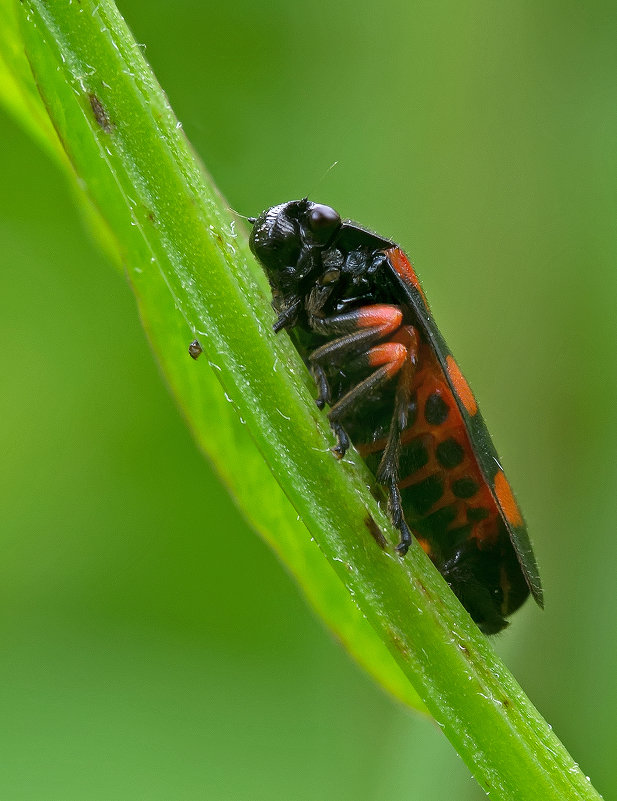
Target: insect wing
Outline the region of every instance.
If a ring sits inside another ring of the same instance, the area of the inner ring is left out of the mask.
[[[350,251],[360,246],[369,250],[392,249],[396,247],[394,242],[383,237],[351,220],[344,220],[335,238],[334,245],[341,248],[346,251]]]
[[[486,426],[470,388],[461,372],[435,322],[420,283],[410,262],[404,252],[397,246],[384,251],[392,270],[395,292],[402,295],[403,303],[409,307],[437,357],[464,421],[474,453],[483,476],[500,511],[529,589],[539,606],[543,607],[543,592],[538,568],[524,521],[502,467]]]

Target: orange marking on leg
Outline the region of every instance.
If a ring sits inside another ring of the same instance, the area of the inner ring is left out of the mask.
[[[405,362],[407,355],[407,349],[403,344],[395,342],[389,342],[374,346],[368,352],[368,362],[371,367],[387,366],[387,375],[390,377],[394,376],[401,368]]]
[[[458,396],[462,402],[464,407],[470,416],[474,416],[477,412],[477,404],[469,385],[461,372],[456,362],[452,356],[448,355],[446,360],[448,375],[451,382]]]
[[[429,308],[428,303],[421,285],[411,263],[404,252],[399,248],[391,248],[385,251],[385,253],[397,274],[405,281],[413,286],[419,293],[427,309]]]
[[[399,342],[403,344],[415,357],[418,354],[420,345],[418,332],[414,326],[406,325],[398,329],[390,341]]]
[[[384,335],[396,331],[401,325],[403,318],[402,310],[398,306],[383,304],[374,304],[376,305],[367,306],[360,308],[357,313],[358,317],[358,326],[361,328],[378,327],[383,329]]]
[[[515,527],[523,525],[523,518],[513,494],[512,490],[504,474],[501,470],[496,475],[494,481],[494,487],[496,496],[499,504],[508,523]]]

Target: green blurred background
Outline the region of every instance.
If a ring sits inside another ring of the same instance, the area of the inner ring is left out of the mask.
[[[441,326],[474,387],[526,514],[545,582],[547,611],[526,606],[494,645],[601,793],[616,793],[614,711],[617,703],[616,564],[617,475],[616,280],[617,6],[608,2],[382,2],[231,4],[122,0],[120,6],[196,148],[234,208],[245,215],[305,193],[401,242],[414,259]],[[9,799],[290,801],[483,798],[467,770],[432,722],[412,716],[372,685],[313,616],[277,560],[245,525],[222,486],[198,453],[158,373],[140,328],[129,288],[96,249],[59,171],[2,112],[0,119],[0,337],[1,525],[0,798]]]

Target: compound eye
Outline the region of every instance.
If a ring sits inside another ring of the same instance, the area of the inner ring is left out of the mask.
[[[325,242],[330,236],[341,224],[341,219],[339,214],[332,208],[325,205],[318,204],[314,204],[311,209],[308,215],[308,224],[316,239]]]

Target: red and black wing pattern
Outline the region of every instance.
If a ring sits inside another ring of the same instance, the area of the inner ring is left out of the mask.
[[[394,246],[383,251],[392,270],[393,278],[416,322],[420,327],[438,362],[464,422],[474,455],[482,476],[501,515],[531,594],[539,605],[543,607],[543,592],[538,568],[532,549],[525,523],[506,477],[484,421],[471,390],[433,319],[430,309],[420,283],[408,258],[400,248]]]

